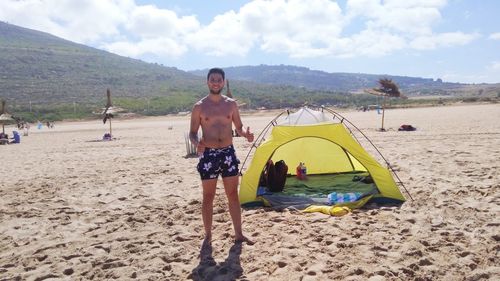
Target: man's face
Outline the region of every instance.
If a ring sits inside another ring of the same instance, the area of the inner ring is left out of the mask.
[[[217,73],[212,73],[209,77],[207,83],[211,94],[216,94],[216,95],[220,94],[224,86],[224,80],[221,74]]]

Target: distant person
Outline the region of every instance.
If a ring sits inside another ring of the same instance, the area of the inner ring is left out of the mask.
[[[29,123],[25,122],[23,125],[23,134],[24,136],[28,136],[29,135],[29,131],[30,127]]]
[[[197,148],[197,152],[200,157],[197,169],[201,177],[203,192],[202,215],[205,232],[204,244],[211,242],[212,234],[213,201],[215,196],[218,176],[222,176],[225,192],[228,200],[229,210],[235,233],[235,241],[253,244],[242,232],[241,213],[238,192],[239,171],[238,167],[239,161],[236,156],[233,141],[232,125],[234,125],[238,134],[246,138],[248,142],[253,142],[254,136],[249,127],[244,132],[238,106],[235,100],[221,94],[225,80],[225,72],[219,68],[211,68],[207,76],[207,83],[209,94],[196,103],[192,110],[189,136],[191,141]],[[200,126],[202,131],[202,138],[197,137]]]
[[[0,132],[0,144],[7,144],[9,143],[8,136],[8,135],[2,132]]]
[[[12,143],[17,144],[21,142],[21,138],[19,133],[16,131],[11,132],[13,133],[13,140],[9,143]]]

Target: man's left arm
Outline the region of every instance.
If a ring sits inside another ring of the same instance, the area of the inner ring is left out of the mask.
[[[241,119],[240,112],[239,114],[239,109],[236,102],[234,102],[233,107],[234,105],[233,118],[233,122],[235,126],[235,127],[237,134],[246,138],[248,142],[253,142],[254,138],[254,134],[250,132],[250,127],[247,127],[246,131],[243,131],[243,125]]]

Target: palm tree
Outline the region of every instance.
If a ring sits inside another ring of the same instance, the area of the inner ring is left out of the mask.
[[[385,107],[386,103],[386,99],[387,97],[391,97],[406,98],[400,91],[398,87],[391,79],[385,78],[381,78],[378,82],[380,86],[379,88],[367,89],[363,90],[367,93],[378,96],[382,96],[383,98],[382,113],[382,124],[380,130],[381,131],[385,131],[384,126]]]

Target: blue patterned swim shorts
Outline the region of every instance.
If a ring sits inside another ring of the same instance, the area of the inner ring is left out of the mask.
[[[235,154],[235,150],[232,144],[230,146],[222,148],[205,148],[204,154],[200,157],[197,169],[200,174],[202,180],[211,179],[215,179],[221,174],[223,178],[228,177],[234,176],[238,175],[239,170],[237,165],[241,162],[237,158]]]

